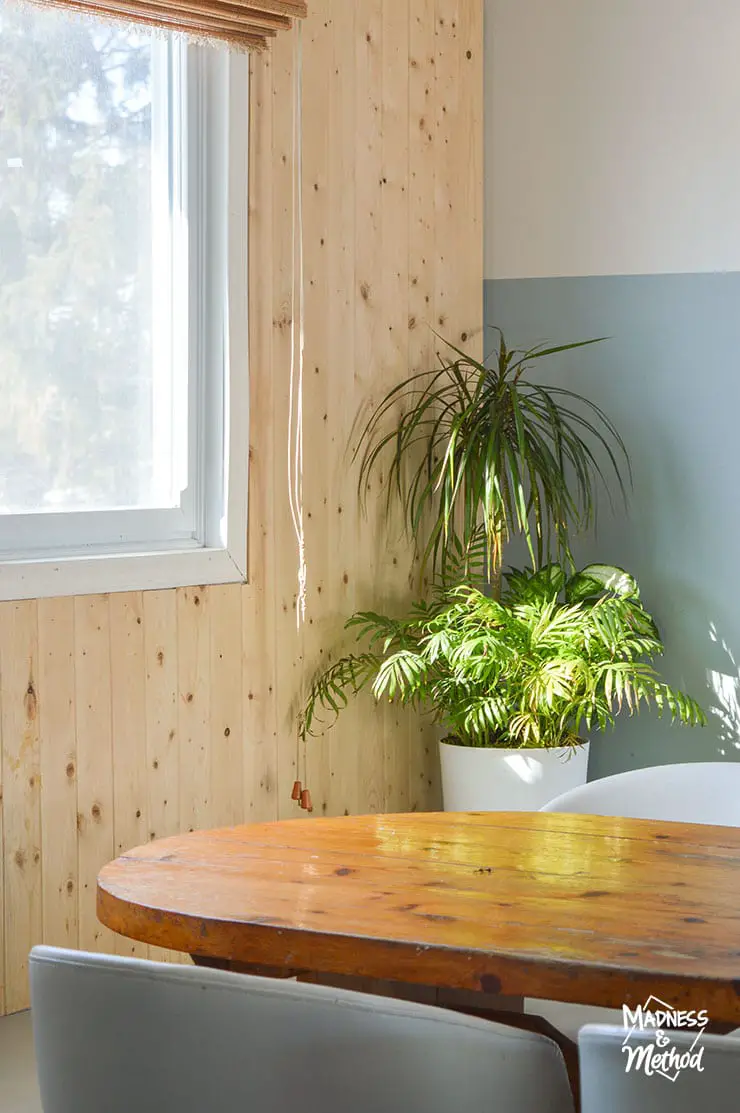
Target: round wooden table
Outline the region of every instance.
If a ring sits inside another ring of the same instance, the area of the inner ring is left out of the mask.
[[[105,925],[127,936],[225,965],[236,963],[280,973],[342,975],[617,1007],[642,1003],[651,993],[676,1007],[708,1009],[711,1020],[740,1023],[740,829],[547,813],[423,814],[290,821],[194,833],[164,839],[129,852],[102,869],[98,881],[98,916]]]

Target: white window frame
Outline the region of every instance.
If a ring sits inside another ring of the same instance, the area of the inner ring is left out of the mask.
[[[0,600],[178,587],[246,581],[249,439],[248,202],[249,108],[249,57],[202,47],[156,43],[155,82],[167,79],[179,94],[172,103],[187,104],[186,165],[173,158],[169,174],[175,201],[168,214],[153,214],[153,234],[160,237],[158,259],[165,259],[174,279],[187,274],[190,289],[178,291],[172,282],[162,286],[167,292],[153,339],[155,353],[189,362],[188,435],[189,469],[201,478],[192,491],[185,491],[182,507],[172,510],[89,511],[6,516],[13,529],[13,551],[0,548]],[[187,333],[177,330],[177,313],[171,310],[178,301],[189,306]],[[189,183],[191,188],[185,217],[180,203]],[[157,119],[155,101],[153,128],[170,125]],[[44,544],[39,545],[39,529],[43,530]],[[80,543],[80,526],[84,527],[84,543]]]

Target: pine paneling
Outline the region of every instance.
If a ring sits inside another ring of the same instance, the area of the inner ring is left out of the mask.
[[[38,606],[39,650],[38,689],[44,693],[43,710],[40,719],[41,815],[49,818],[42,826],[42,886],[43,938],[50,945],[72,947],[78,946],[78,800],[77,795],[74,633],[74,599],[39,599]],[[3,700],[8,688],[3,682]]]
[[[356,192],[358,172],[356,154],[357,81],[354,48],[358,26],[358,4],[333,5],[333,54],[329,68],[328,208],[331,215],[331,233],[325,246],[325,262],[328,284],[328,350],[341,354],[344,372],[331,377],[331,400],[323,423],[330,467],[328,477],[331,490],[336,490],[347,467],[346,442],[357,404],[355,319],[356,281]],[[320,614],[334,637],[344,618],[356,610],[358,567],[347,559],[360,543],[358,500],[345,497],[341,512],[332,516],[332,543],[329,547],[325,593]],[[361,746],[346,743],[348,738],[361,738],[363,718],[357,703],[346,710],[347,720],[341,733],[335,730],[327,736],[332,809],[336,814],[357,813],[363,793],[359,775]]]
[[[5,835],[4,891],[5,897],[5,1007],[11,1012],[24,1007],[26,996],[28,939],[40,936],[42,929],[42,892],[39,742],[38,647],[37,602],[5,603],[0,610],[0,672],[3,682],[3,697],[0,715],[3,758],[3,816]]]
[[[127,952],[142,950],[105,932],[95,918],[95,875],[101,865],[128,844],[188,828],[302,815],[289,798],[297,760],[294,714],[299,685],[340,639],[343,620],[356,606],[395,605],[408,598],[415,569],[399,528],[382,528],[379,490],[371,497],[366,518],[360,513],[346,448],[358,407],[412,369],[429,365],[437,345],[432,327],[474,351],[479,348],[482,319],[482,0],[315,0],[305,30],[306,355],[305,496],[309,598],[307,625],[295,630],[296,553],[287,501],[287,444],[291,312],[292,46],[290,36],[279,36],[270,53],[253,59],[250,207],[251,367],[250,584],[0,605],[0,1012],[23,1008],[28,1002],[26,956],[36,941]],[[308,746],[310,784],[317,814],[425,808],[439,803],[434,743],[414,720],[365,700],[350,708],[326,738]]]
[[[116,937],[97,920],[95,881],[97,872],[115,851],[114,830],[114,797],[116,786],[113,776],[111,639],[109,595],[76,598],[74,602],[75,626],[75,644],[74,648],[78,798],[78,855],[79,947],[91,951],[116,951]],[[118,775],[127,779],[132,775],[129,761]],[[52,834],[55,819],[53,811],[46,815],[45,825],[51,825]],[[43,715],[44,694],[38,692]]]
[[[348,405],[356,407],[375,396],[387,378],[383,291],[384,273],[382,212],[383,166],[382,122],[383,116],[383,0],[370,0],[357,6],[355,30],[356,107],[355,176],[354,389]],[[360,701],[355,737],[359,739],[359,769],[360,791],[358,807],[361,812],[378,812],[384,809],[384,740],[389,716],[386,707],[376,709],[372,733],[361,728],[371,713],[369,696]],[[385,548],[389,536],[376,530],[380,518],[377,495],[370,491],[365,515],[356,518],[355,552],[363,552],[362,539],[382,538],[381,546],[374,546],[373,560],[366,559],[364,570],[355,563],[351,571],[356,577],[356,607],[381,607],[387,600],[385,587],[389,571]],[[357,501],[352,486],[341,482],[339,488],[345,501],[336,500],[339,505]],[[337,732],[340,745],[347,724],[340,724]],[[342,753],[338,751],[337,756],[341,765]]]
[[[143,611],[143,592],[128,592],[109,595],[111,663],[111,728],[114,800],[113,813],[115,854],[119,855],[132,846],[141,845],[148,839],[148,813],[145,682]],[[143,944],[121,937],[116,939],[116,951],[120,954],[147,958],[148,948]]]

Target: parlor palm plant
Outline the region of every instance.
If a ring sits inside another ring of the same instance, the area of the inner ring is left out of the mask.
[[[701,708],[692,698],[662,682],[652,663],[664,651],[655,623],[640,601],[637,584],[629,574],[612,566],[592,565],[569,577],[558,563],[537,570],[512,571],[506,575],[502,600],[497,600],[466,584],[440,589],[431,603],[418,602],[404,619],[395,619],[373,612],[358,612],[346,624],[367,647],[363,652],[347,654],[314,677],[300,722],[303,735],[314,732],[324,712],[337,716],[352,696],[369,687],[377,699],[394,700],[430,711],[456,741],[470,747],[539,748],[579,746],[583,730],[608,728],[619,712],[634,713],[647,704],[691,726],[705,722]]]

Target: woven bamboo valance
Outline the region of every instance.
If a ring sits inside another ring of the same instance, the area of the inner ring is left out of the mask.
[[[277,33],[291,28],[293,19],[307,17],[307,0],[40,0],[45,6],[63,8],[103,19],[114,19],[182,33],[200,40],[214,39],[242,50],[263,50]]]

